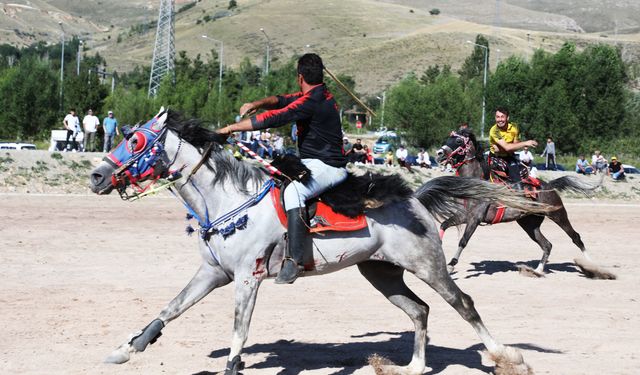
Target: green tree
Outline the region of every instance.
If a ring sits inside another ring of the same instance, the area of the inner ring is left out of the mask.
[[[34,57],[23,59],[17,64],[10,68],[4,70],[0,75],[0,108],[0,138],[13,139],[41,139],[46,137],[52,128],[61,127],[62,118],[57,119],[58,99],[58,79],[48,66]]]

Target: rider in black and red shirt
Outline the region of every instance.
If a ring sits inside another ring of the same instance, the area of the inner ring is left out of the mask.
[[[307,233],[305,210],[305,201],[318,195],[344,181],[347,176],[346,166],[347,160],[342,149],[342,130],[338,106],[334,98],[323,83],[323,66],[321,58],[315,54],[306,54],[298,60],[297,79],[301,91],[293,94],[273,96],[241,105],[240,115],[252,114],[261,109],[269,110],[223,128],[217,132],[224,134],[240,131],[257,130],[282,126],[295,121],[298,129],[298,148],[302,161],[311,172],[311,180],[305,184],[295,181],[288,185],[284,192],[284,201],[287,212],[289,250],[275,283],[293,283],[303,268],[303,256],[306,248],[310,248],[310,239]]]

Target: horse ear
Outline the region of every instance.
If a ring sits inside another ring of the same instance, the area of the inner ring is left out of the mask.
[[[157,118],[160,116],[164,113],[165,113],[165,107],[163,106],[162,105],[159,111],[156,116],[153,116]]]
[[[162,113],[160,117],[159,117],[157,122],[159,126],[164,126],[165,123],[167,119],[168,115],[168,111],[167,111],[163,113]]]

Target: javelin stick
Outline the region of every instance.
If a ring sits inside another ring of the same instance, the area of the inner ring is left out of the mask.
[[[323,67],[325,72],[347,93],[350,96],[361,106],[373,116],[377,116],[375,112],[369,107],[365,104],[350,91],[336,76],[325,67]]]
[[[270,174],[282,175],[282,172],[273,166],[258,155],[254,152],[245,146],[242,142],[230,139],[228,141],[229,143],[237,145],[239,147],[253,158],[259,162],[266,168],[272,173]]]

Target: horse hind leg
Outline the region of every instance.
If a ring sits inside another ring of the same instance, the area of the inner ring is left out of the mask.
[[[517,222],[532,240],[536,242],[541,248],[543,252],[542,257],[535,270],[531,270],[535,276],[542,277],[545,273],[545,267],[548,261],[552,247],[552,245],[541,232],[540,229],[541,224],[544,219],[544,216],[529,215],[531,216],[525,216],[517,220]],[[525,272],[529,269],[527,266],[527,269],[523,268],[521,270]]]
[[[106,363],[122,364],[128,361],[131,353],[144,351],[149,344],[153,344],[161,334],[161,331],[165,325],[180,315],[216,288],[227,284],[231,281],[228,276],[224,273],[220,267],[214,267],[208,264],[204,263],[198,270],[186,287],[162,310],[158,317],[143,329],[129,336],[128,340],[109,355],[105,360]]]
[[[586,250],[584,243],[582,242],[580,234],[575,231],[570,222],[565,208],[564,206],[554,212],[548,217],[563,229],[572,240],[575,245],[580,249],[586,261],[575,257],[574,261],[586,277],[597,279],[617,279],[616,275],[606,270],[594,263]]]
[[[523,357],[517,349],[505,346],[497,342],[492,336],[482,321],[480,316],[474,306],[472,298],[460,290],[447,271],[444,259],[436,255],[442,250],[438,250],[434,255],[421,257],[422,263],[418,264],[408,264],[406,268],[431,287],[460,314],[460,316],[472,326],[487,349],[491,357],[496,363],[496,374],[532,374],[531,369],[524,361]]]
[[[552,212],[548,217],[553,221],[570,237],[572,241],[581,251],[583,255],[587,260],[591,261],[584,244],[579,233],[576,232],[569,221],[568,216],[566,209],[562,206],[561,208],[557,210]]]
[[[389,263],[373,261],[369,261],[358,264],[358,267],[362,275],[379,291],[392,303],[404,311],[411,319],[415,327],[414,348],[411,362],[406,367],[401,367],[384,363],[371,363],[378,361],[377,357],[369,360],[373,367],[376,368],[376,372],[402,374],[422,374],[425,369],[425,352],[427,340],[427,322],[429,311],[429,306],[418,297],[408,288],[403,279],[404,269]]]

